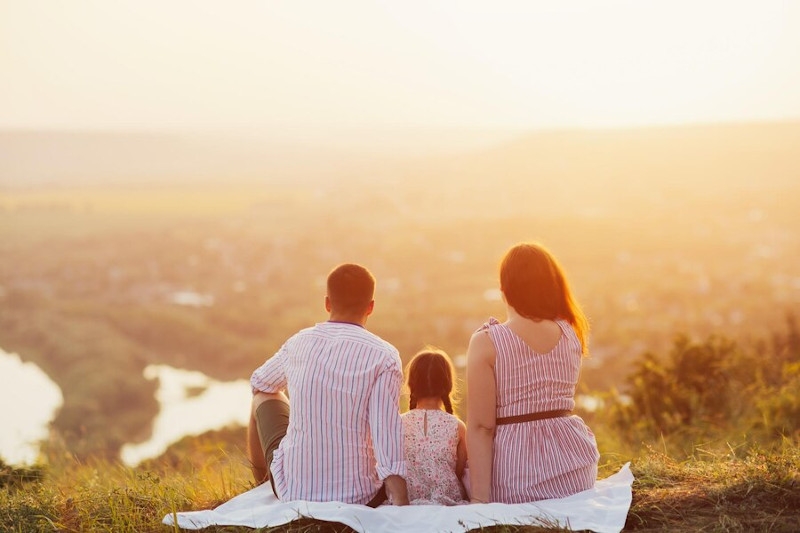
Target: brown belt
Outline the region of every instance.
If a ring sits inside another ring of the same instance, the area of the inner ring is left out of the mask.
[[[496,425],[501,425],[519,423],[561,417],[566,417],[572,415],[572,410],[553,410],[551,411],[546,411],[506,417],[496,418]]]

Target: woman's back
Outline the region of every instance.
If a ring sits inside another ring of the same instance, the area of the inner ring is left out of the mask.
[[[574,410],[574,395],[579,375],[581,359],[580,345],[569,324],[561,320],[549,323],[560,329],[560,337],[547,353],[537,352],[507,324],[501,324],[491,318],[487,330],[496,350],[495,370],[497,385],[497,417],[506,417],[553,410]]]
[[[590,488],[596,480],[598,453],[593,434],[578,416],[573,415],[496,425],[491,493],[493,502],[518,503],[565,496]],[[575,406],[574,395],[580,369],[582,347],[571,325],[563,320],[541,322],[532,327],[524,322],[500,324],[495,318],[483,327],[495,347],[496,415],[497,419],[554,411],[572,411]],[[553,331],[552,326],[559,328],[560,332]]]

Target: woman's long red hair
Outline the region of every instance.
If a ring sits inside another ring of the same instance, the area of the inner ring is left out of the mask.
[[[501,289],[508,303],[520,315],[533,320],[548,320],[565,319],[572,325],[582,346],[582,355],[588,355],[588,344],[589,324],[579,304],[573,297],[562,268],[549,251],[539,244],[529,243],[521,243],[511,248],[502,260],[500,268],[500,279]]]

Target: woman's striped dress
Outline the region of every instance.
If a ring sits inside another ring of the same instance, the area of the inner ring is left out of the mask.
[[[578,415],[497,426],[494,444],[493,467],[491,494],[492,502],[519,503],[567,496],[591,488],[596,480],[599,455],[594,435]],[[500,418],[554,410],[573,410],[575,406],[574,396],[581,363],[581,344],[568,321],[558,320],[562,335],[556,346],[548,353],[536,353],[507,326],[492,318],[481,330],[487,330],[497,352],[495,367],[496,389],[496,416]]]

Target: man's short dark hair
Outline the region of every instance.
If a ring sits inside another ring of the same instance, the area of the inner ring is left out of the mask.
[[[327,280],[327,292],[332,310],[337,312],[358,314],[366,312],[374,296],[375,279],[368,269],[360,265],[354,264],[342,264],[333,269],[330,273]]]

